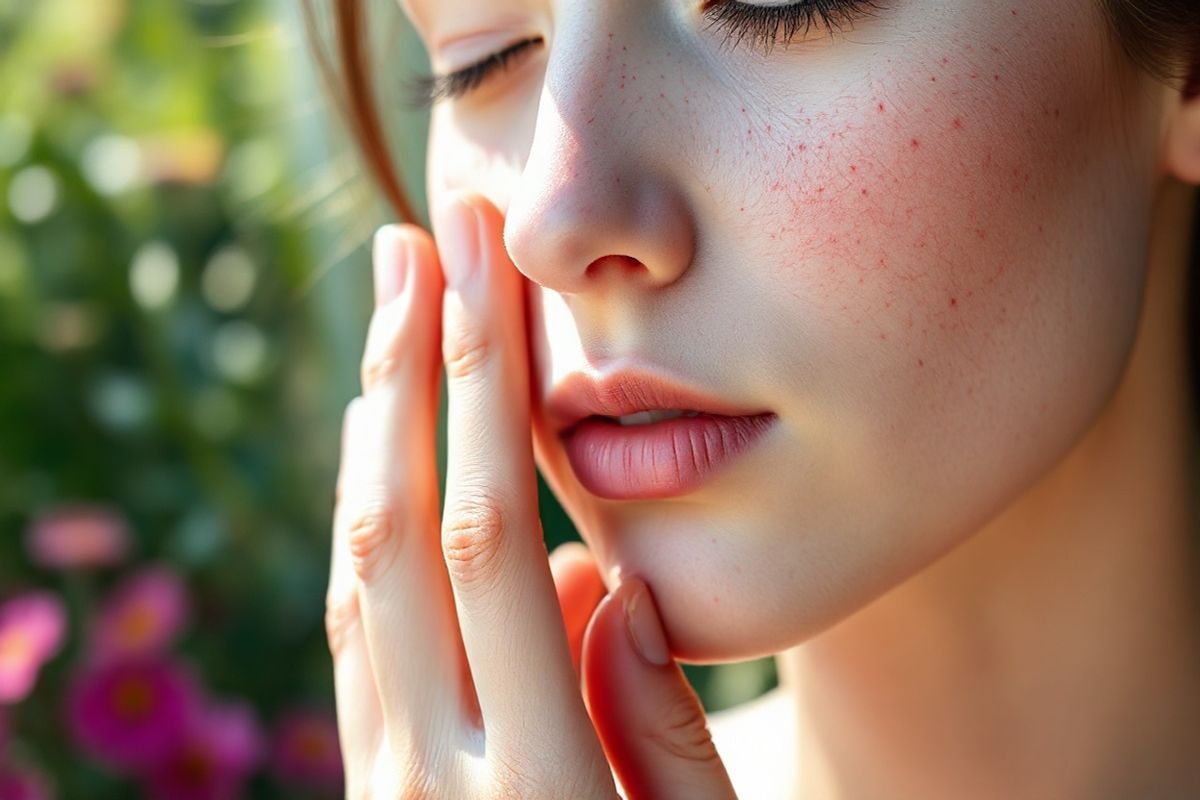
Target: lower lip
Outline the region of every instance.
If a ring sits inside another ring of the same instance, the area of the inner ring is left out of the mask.
[[[653,499],[683,495],[695,489],[752,446],[778,419],[777,414],[769,413],[751,416],[704,415],[668,419],[642,425],[623,426],[614,420],[600,417],[588,417],[563,435],[568,458],[581,484],[594,495],[610,499]]]

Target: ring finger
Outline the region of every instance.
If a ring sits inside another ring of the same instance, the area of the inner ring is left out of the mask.
[[[376,235],[374,250],[377,303],[368,334],[363,363],[362,449],[355,454],[354,480],[347,486],[347,546],[357,579],[363,625],[390,749],[401,763],[433,769],[425,760],[430,753],[446,751],[433,737],[445,735],[463,707],[462,656],[450,587],[440,553],[438,483],[435,435],[440,376],[440,303],[442,280],[433,242],[420,228],[388,225]]]

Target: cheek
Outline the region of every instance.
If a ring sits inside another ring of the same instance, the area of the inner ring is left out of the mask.
[[[905,418],[951,413],[967,427],[994,411],[1001,422],[1029,414],[1054,414],[1064,370],[1084,361],[1097,366],[1079,382],[1082,390],[1098,392],[1111,380],[1132,339],[1139,304],[1144,215],[1134,212],[1150,203],[1147,159],[1153,151],[1150,126],[1122,125],[1132,119],[1153,119],[1144,109],[1113,106],[1112,65],[1102,57],[1106,45],[1090,25],[1058,17],[1014,26],[987,39],[1008,42],[1005,49],[961,41],[902,64],[888,63],[849,100],[830,101],[818,114],[800,109],[786,128],[753,124],[742,133],[765,138],[773,155],[767,171],[755,177],[736,204],[765,263],[764,301],[805,311],[802,358],[825,365],[828,397],[853,403],[888,398],[889,410],[870,409],[872,419],[903,427]]]
[[[796,438],[794,479],[775,490],[798,498],[772,528],[792,567],[816,550],[809,563],[837,563],[830,595],[837,602],[861,599],[920,567],[977,529],[1064,456],[1111,397],[1134,339],[1141,305],[1157,118],[1148,99],[1116,72],[1091,33],[1061,31],[1038,41],[1010,38],[1011,54],[958,45],[941,54],[877,69],[861,91],[813,103],[783,127],[779,115],[742,127],[739,143],[750,131],[765,167],[723,198],[722,221],[736,241],[722,260],[759,266],[737,272],[743,308],[754,308],[759,324],[747,373],[771,375],[770,397]],[[851,554],[837,544],[850,532],[862,532],[863,547]],[[838,531],[825,539],[808,532]]]

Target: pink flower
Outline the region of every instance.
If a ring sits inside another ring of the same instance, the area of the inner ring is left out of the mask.
[[[49,800],[53,797],[48,784],[43,775],[38,771],[30,767],[20,767],[13,765],[0,764],[0,800]]]
[[[104,506],[85,504],[76,504],[55,509],[38,516],[27,531],[26,543],[31,559],[40,566],[56,569],[110,565],[123,561],[129,549],[129,530],[124,518],[114,510]]]
[[[177,664],[155,659],[135,659],[93,663],[75,675],[68,689],[66,703],[68,727],[75,742],[90,755],[113,766],[139,771],[157,763],[175,749],[186,736],[194,718],[198,693],[195,682],[188,673]]]
[[[13,703],[24,699],[32,690],[41,666],[58,651],[62,644],[66,627],[66,611],[61,601],[55,594],[37,589],[12,598],[0,606],[0,703]]]
[[[241,796],[244,783],[261,762],[264,748],[261,730],[256,716],[249,706],[239,703],[212,706],[202,711],[187,734],[177,747],[145,774],[150,797],[163,800],[233,800]]]
[[[92,642],[95,655],[104,659],[154,654],[164,651],[186,625],[188,614],[188,600],[183,583],[175,572],[164,566],[151,566],[131,576],[115,589],[98,613],[92,632]]]
[[[282,716],[276,724],[272,751],[272,766],[275,773],[282,781],[295,784],[312,785],[338,794],[342,790],[343,770],[336,721],[332,715],[306,709],[295,709]]]

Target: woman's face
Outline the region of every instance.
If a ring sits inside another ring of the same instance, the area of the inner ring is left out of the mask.
[[[895,0],[874,5],[847,3],[841,33],[830,35],[819,18],[785,47],[786,21],[755,28],[752,20],[788,12],[771,2],[702,4],[701,0],[402,0],[443,74],[535,36],[471,92],[435,106],[430,137],[428,199],[436,206],[452,189],[477,189],[506,213],[506,241],[515,265],[528,277],[537,403],[569,374],[632,365],[655,369],[740,406],[773,410],[778,418],[766,437],[691,493],[653,499],[605,499],[583,487],[543,410],[535,408],[534,441],[538,465],[607,573],[639,573],[651,585],[677,656],[698,662],[749,658],[791,647],[881,594],[968,537],[1062,458],[1114,392],[1133,342],[1141,303],[1151,201],[1157,180],[1161,90],[1133,70],[1110,37],[1097,0]]]

